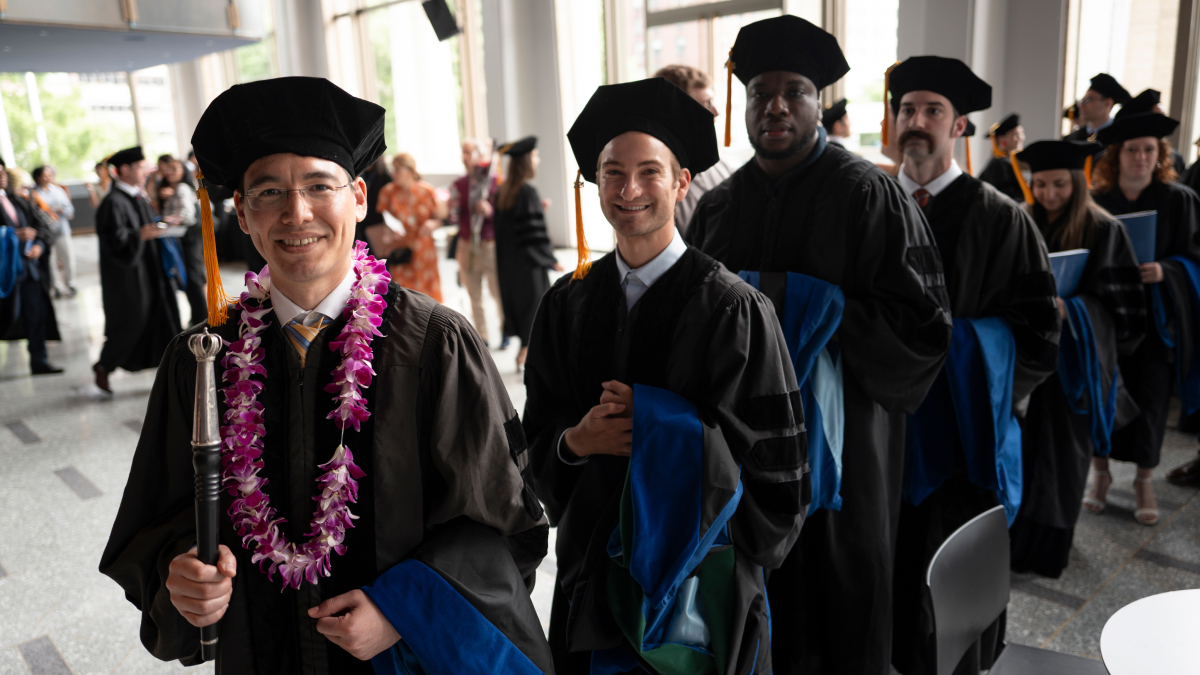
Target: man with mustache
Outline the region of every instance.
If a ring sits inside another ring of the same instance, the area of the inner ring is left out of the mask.
[[[949,410],[957,356],[970,336],[961,331],[999,330],[995,343],[1009,344],[1007,354],[1016,356],[1010,372],[1011,401],[996,425],[1015,426],[1010,409],[1025,405],[1032,389],[1056,369],[1059,326],[1055,286],[1044,244],[1035,224],[1018,205],[990,185],[962,171],[952,156],[956,140],[967,130],[967,114],[991,106],[991,88],[958,59],[922,55],[904,61],[891,72],[889,87],[903,161],[897,182],[924,212],[940,250],[955,326],[951,359],[917,412],[910,420],[895,576],[893,663],[903,674],[934,673],[932,621],[923,598],[926,567],[943,540],[968,520],[999,503],[1020,503],[1020,444],[995,448],[957,442],[954,409],[964,397],[956,396]],[[991,644],[984,644],[975,656],[981,663],[973,669],[989,668],[1004,627],[1002,616]],[[1009,460],[1009,473],[995,485],[982,479],[974,462],[995,467]],[[966,385],[973,391],[988,384],[977,378]],[[925,428],[936,440],[923,444]],[[997,317],[1003,322],[983,323]]]
[[[534,487],[557,531],[557,566],[549,636],[557,675],[627,672],[678,675],[712,672],[768,674],[772,672],[770,612],[766,604],[764,569],[778,568],[798,535],[808,496],[803,414],[784,339],[769,300],[711,258],[683,242],[673,223],[675,210],[688,191],[691,175],[709,168],[719,159],[711,112],[667,79],[653,79],[599,87],[567,134],[583,178],[597,184],[603,213],[613,228],[618,249],[589,265],[584,254],[574,276],[561,278],[542,298],[530,337],[524,429],[530,444]]]
[[[821,508],[810,512],[799,539],[780,569],[770,573],[769,595],[776,640],[773,645],[775,673],[888,673],[891,648],[892,564],[899,510],[906,413],[916,410],[947,354],[951,327],[941,265],[933,238],[915,203],[878,167],[827,141],[817,92],[841,78],[849,68],[833,36],[799,17],[783,16],[746,25],[739,33],[731,54],[732,71],[747,88],[746,128],[756,154],[725,183],[702,198],[688,231],[688,241],[735,271],[762,271],[762,288],[784,315],[786,291],[781,287],[771,291],[767,273],[787,273],[837,287],[845,302],[836,334],[827,349],[841,383],[827,421],[844,414],[844,424],[827,427],[827,436],[842,450],[832,458],[840,484]],[[814,428],[809,428],[809,460],[812,464]]]

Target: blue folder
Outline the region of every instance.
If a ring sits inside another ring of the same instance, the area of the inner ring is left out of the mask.
[[[1138,264],[1146,263],[1155,261],[1157,218],[1157,211],[1145,211],[1114,216],[1117,220],[1123,223],[1131,241]]]
[[[1056,284],[1058,298],[1067,298],[1076,295],[1090,252],[1086,249],[1074,249],[1050,254],[1049,258]]]

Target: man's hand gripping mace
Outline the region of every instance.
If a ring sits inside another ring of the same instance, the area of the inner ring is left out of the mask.
[[[221,337],[210,334],[206,327],[203,332],[190,337],[188,344],[197,361],[195,398],[192,443],[195,478],[195,496],[197,555],[199,561],[207,565],[216,565],[218,558],[219,497],[221,484],[219,419],[218,415],[214,361],[222,346]],[[201,628],[201,659],[205,661],[215,660],[219,633],[219,622]]]

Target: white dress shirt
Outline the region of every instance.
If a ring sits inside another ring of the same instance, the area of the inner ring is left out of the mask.
[[[113,185],[135,199],[142,195],[140,188],[126,183],[119,179],[114,179]]]
[[[652,285],[676,263],[686,251],[687,247],[676,228],[672,227],[673,236],[671,241],[663,251],[650,261],[636,269],[630,268],[617,250],[616,259],[621,281],[621,287],[625,294],[627,308],[631,309]],[[589,457],[573,458],[564,453],[563,440],[568,427],[560,436],[557,446],[558,456],[562,462],[573,465],[585,464]]]
[[[952,159],[950,167],[940,175],[924,185],[917,184],[904,170],[904,165],[902,165],[898,178],[901,187],[911,196],[918,190],[923,189],[927,191],[931,197],[935,197],[963,173],[956,161]]]
[[[637,269],[630,268],[621,256],[618,249],[616,257],[622,288],[625,294],[627,309],[631,309],[655,281],[673,266],[682,256],[686,251],[687,247],[677,230],[673,230],[673,236],[671,241],[665,249],[653,259]]]
[[[356,280],[353,264],[343,279],[336,288],[332,291],[315,307],[311,309],[306,309],[299,306],[274,287],[271,291],[271,300],[276,316],[282,327],[294,320],[301,319],[302,324],[308,326],[315,325],[320,314],[330,319],[336,319],[341,316],[352,294],[352,288]]]

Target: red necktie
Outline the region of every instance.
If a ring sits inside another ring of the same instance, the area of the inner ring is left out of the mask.
[[[913,193],[913,197],[920,208],[924,209],[928,204],[931,198],[931,194],[925,189],[921,188]]]

